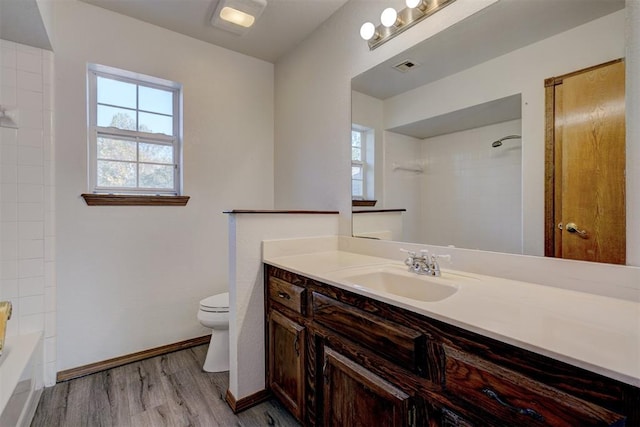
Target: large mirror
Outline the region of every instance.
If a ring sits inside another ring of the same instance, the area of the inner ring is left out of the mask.
[[[545,80],[624,58],[625,48],[625,0],[502,0],[473,16],[352,79],[352,151],[354,199],[377,200],[374,207],[353,207],[353,232],[355,236],[541,256],[551,254],[545,248],[549,220],[545,214],[545,182],[549,182],[549,158],[545,156],[545,144],[549,144],[549,128],[545,129],[549,107]]]

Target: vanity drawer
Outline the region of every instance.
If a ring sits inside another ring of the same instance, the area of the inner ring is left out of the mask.
[[[270,299],[279,303],[301,314],[305,314],[305,307],[304,302],[306,293],[306,289],[283,280],[273,277],[269,277],[268,284],[268,294]]]
[[[625,417],[621,415],[534,380],[521,374],[445,345],[445,373],[444,388],[452,398],[465,400],[475,406],[493,414],[503,420],[508,425],[557,426],[625,426]]]
[[[314,321],[330,329],[343,335],[357,344],[367,348],[404,368],[423,375],[426,370],[426,358],[419,356],[425,353],[426,337],[420,332],[347,304],[313,291],[312,296],[312,308]]]

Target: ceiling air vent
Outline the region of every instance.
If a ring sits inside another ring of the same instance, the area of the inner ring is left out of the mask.
[[[419,66],[419,64],[414,61],[410,60],[406,60],[402,62],[393,66],[393,68],[394,68],[399,71],[405,73]]]

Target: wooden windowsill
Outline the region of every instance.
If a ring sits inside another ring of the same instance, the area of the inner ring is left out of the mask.
[[[353,199],[352,202],[352,206],[357,207],[372,207],[376,205],[377,201],[378,200],[367,200]]]
[[[190,196],[168,196],[146,195],[125,195],[103,194],[86,194],[80,194],[88,206],[185,206],[190,198]]]

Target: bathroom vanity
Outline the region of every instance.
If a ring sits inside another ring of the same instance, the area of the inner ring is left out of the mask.
[[[619,348],[606,348],[609,342],[590,342],[593,353],[585,358],[578,357],[579,345],[567,351],[543,347],[536,337],[542,330],[560,342],[571,335],[570,322],[533,326],[521,337],[515,332],[523,329],[518,323],[527,317],[526,308],[520,313],[516,306],[503,316],[516,324],[491,327],[492,321],[471,320],[462,312],[468,309],[468,299],[476,299],[476,319],[490,319],[497,306],[484,302],[481,293],[491,298],[490,284],[484,290],[477,276],[443,272],[443,283],[453,279],[455,294],[397,296],[353,285],[353,274],[349,273],[349,258],[366,265],[375,257],[335,253],[325,255],[334,261],[333,271],[323,272],[313,264],[323,264],[322,254],[265,259],[265,287],[267,388],[305,425],[464,426],[492,425],[537,426],[640,426],[640,391],[635,373],[615,372],[618,362],[613,356],[609,361],[597,362],[599,356],[618,352]],[[527,286],[514,282],[513,287],[519,298],[526,298]],[[627,361],[637,361],[637,347],[631,341]],[[546,303],[544,293],[556,291],[545,286],[540,287],[541,307]],[[401,268],[399,263],[380,268]],[[475,296],[469,288],[483,291]],[[412,308],[412,298],[421,299]],[[369,265],[359,271],[373,271]]]

